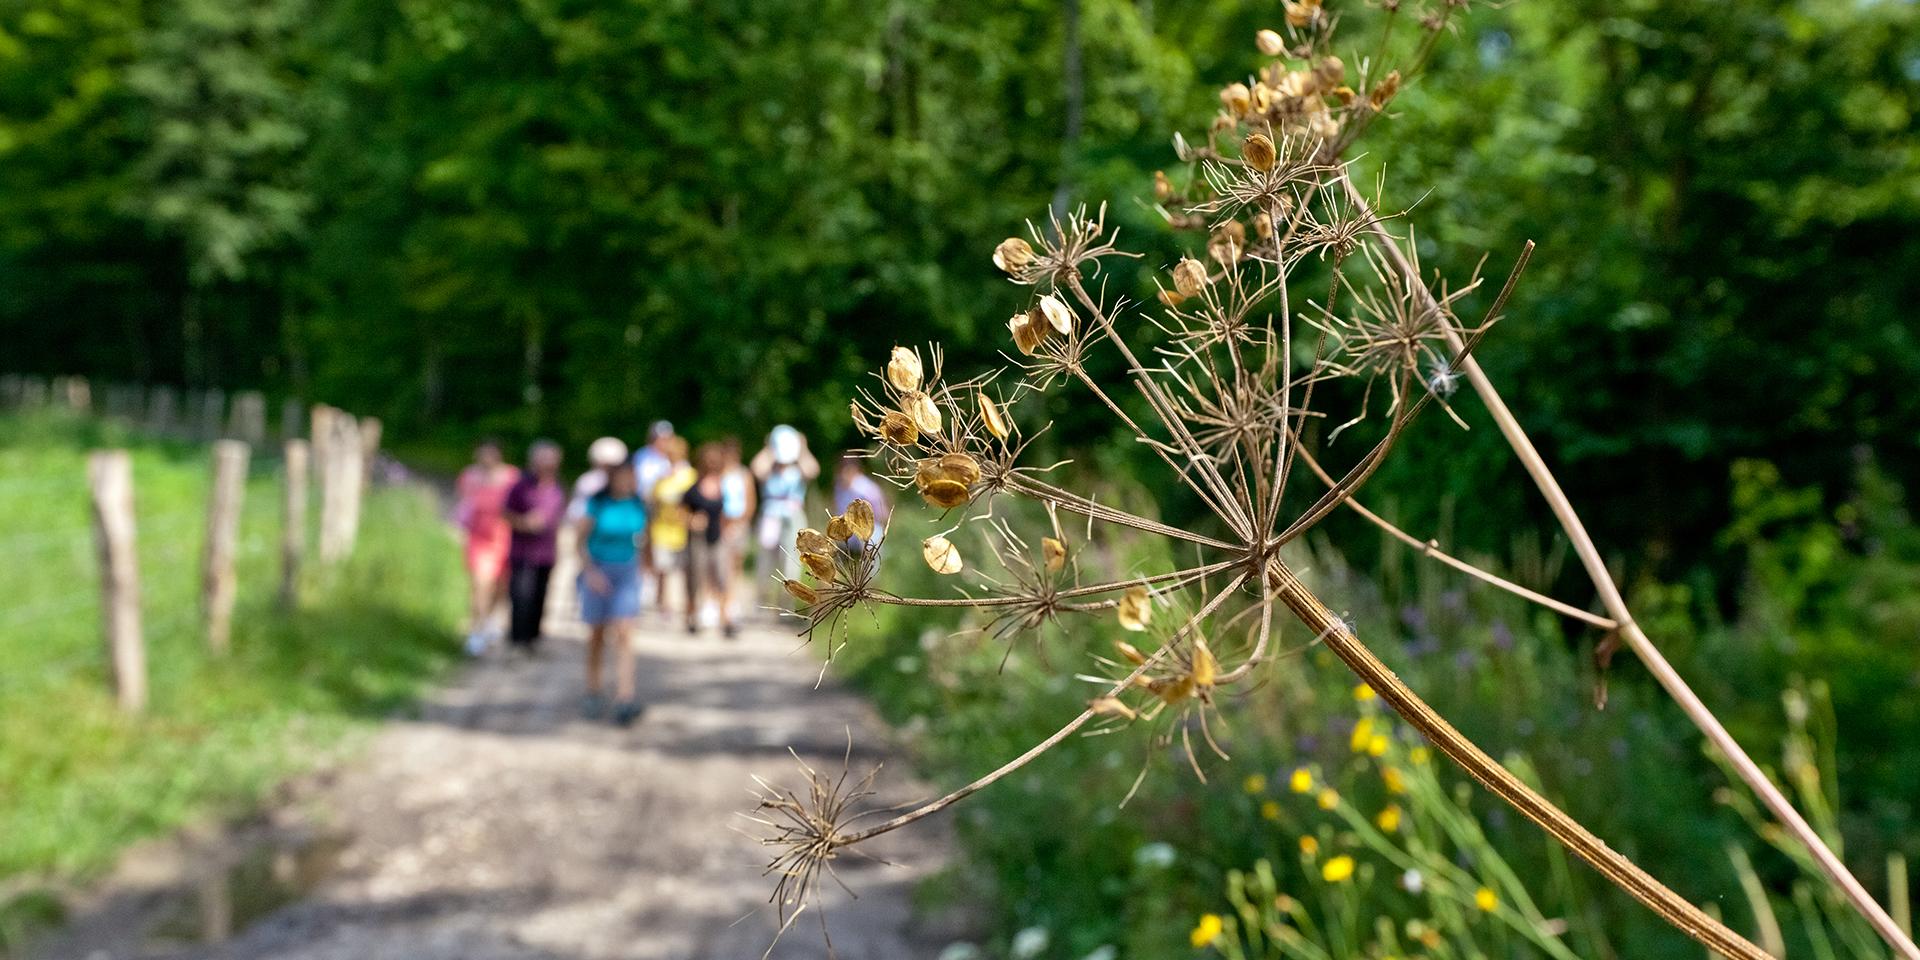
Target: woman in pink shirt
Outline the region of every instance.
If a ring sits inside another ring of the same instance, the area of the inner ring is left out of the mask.
[[[465,532],[465,559],[470,578],[471,596],[469,630],[465,645],[470,655],[481,654],[490,642],[489,620],[501,601],[512,531],[504,512],[505,497],[519,477],[518,469],[504,462],[497,444],[486,440],[475,449],[475,462],[463,470],[457,481],[457,520]]]

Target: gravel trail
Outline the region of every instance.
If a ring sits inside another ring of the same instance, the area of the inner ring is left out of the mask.
[[[206,903],[187,921],[158,909],[159,892],[140,893],[142,870],[126,866],[72,926],[35,953],[43,957],[307,960],[750,960],[761,956],[772,936],[763,848],[746,833],[752,774],[794,783],[793,749],[818,768],[839,770],[851,728],[856,773],[888,757],[889,734],[863,701],[830,683],[816,690],[817,661],[789,635],[749,629],[736,641],[669,630],[656,618],[643,618],[637,642],[645,717],[630,730],[582,718],[579,704],[584,646],[577,626],[565,628],[536,659],[491,658],[468,667],[409,719],[395,720],[340,768],[295,784],[268,817],[273,832],[335,837],[320,877],[290,902],[248,917],[244,877],[225,906],[233,934],[215,945],[193,944],[176,929],[206,924]],[[859,899],[834,890],[827,907],[835,950],[845,960],[933,958],[944,941],[914,915],[911,889],[944,860],[943,824],[882,837],[870,852],[887,864],[852,858],[839,871]],[[803,918],[772,954],[790,960],[828,957],[817,922]],[[881,778],[884,802],[906,803],[927,795],[895,761]],[[283,856],[269,870],[276,877],[303,869]]]

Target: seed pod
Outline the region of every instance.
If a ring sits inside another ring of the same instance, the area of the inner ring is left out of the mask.
[[[1249,110],[1251,115],[1261,115],[1267,113],[1274,103],[1277,93],[1273,88],[1264,83],[1255,83],[1251,89]]]
[[[1173,194],[1173,188],[1169,179],[1163,171],[1155,171],[1154,178],[1154,195],[1157,201],[1164,202],[1170,199]]]
[[[1308,27],[1319,17],[1321,10],[1321,0],[1283,0],[1286,19],[1289,25],[1298,28]]]
[[[1006,440],[1010,434],[1010,427],[1002,412],[986,393],[982,392],[977,395],[984,424],[989,433],[997,439]]]
[[[795,543],[796,550],[802,554],[829,554],[834,548],[834,541],[841,538],[834,538],[813,528],[804,528],[797,533]]]
[[[1255,34],[1256,46],[1260,53],[1266,56],[1273,57],[1282,55],[1286,49],[1284,40],[1278,32],[1271,29],[1262,29]]]
[[[1015,315],[1007,322],[1017,348],[1025,355],[1031,356],[1046,339],[1048,328],[1044,320],[1037,316],[1037,308],[1024,313]]]
[[[1002,270],[1017,277],[1023,270],[1035,260],[1035,252],[1026,240],[1016,237],[1009,237],[1001,242],[996,248],[992,258],[995,265]]]
[[[1142,665],[1146,664],[1146,658],[1139,650],[1128,642],[1116,640],[1114,644],[1123,657],[1136,665]]]
[[[1255,214],[1252,219],[1254,230],[1257,237],[1263,240],[1272,238],[1273,232],[1272,217],[1267,213],[1263,211]]]
[[[1191,258],[1184,258],[1173,268],[1173,277],[1176,289],[1182,298],[1198,296],[1208,282],[1208,273],[1205,265]]]
[[[1120,717],[1129,721],[1136,719],[1137,714],[1133,709],[1117,698],[1113,697],[1100,697],[1090,701],[1088,707],[1095,715]]]
[[[864,499],[855,499],[849,505],[845,513],[840,519],[845,521],[854,537],[864,541],[872,538],[875,528],[875,515],[871,503]]]
[[[1147,689],[1169,706],[1178,704],[1193,694],[1194,684],[1191,675],[1167,678],[1156,678],[1147,683]]]
[[[962,453],[951,453],[940,458],[937,467],[941,479],[953,480],[969,487],[980,480],[981,472],[977,461],[969,455]]]
[[[1236,116],[1244,115],[1248,110],[1250,103],[1250,91],[1245,84],[1236,82],[1222,89],[1219,95],[1222,104],[1231,115]]]
[[[921,362],[916,352],[896,345],[893,349],[887,369],[887,379],[897,390],[910,393],[918,390],[922,381],[923,371]]]
[[[915,393],[903,398],[904,412],[909,416],[920,433],[925,434],[937,434],[942,430],[943,420],[940,409],[931,397],[923,393]]]
[[[1355,91],[1349,86],[1341,85],[1332,89],[1331,94],[1338,103],[1342,106],[1347,106],[1353,103],[1357,95]]]
[[[1369,92],[1369,103],[1376,110],[1383,108],[1396,95],[1400,85],[1401,77],[1398,71],[1394,69]]]
[[[1145,586],[1135,586],[1128,589],[1123,595],[1118,604],[1117,613],[1120,624],[1127,630],[1137,632],[1146,630],[1151,621],[1152,609],[1151,597]]]
[[[1045,568],[1050,573],[1058,573],[1063,567],[1067,557],[1067,549],[1061,541],[1052,537],[1045,537],[1042,541]]]
[[[1255,133],[1250,135],[1243,141],[1242,152],[1243,158],[1249,165],[1262,172],[1272,171],[1277,161],[1277,151],[1272,141],[1265,134]]]
[[[1171,308],[1177,307],[1187,298],[1176,290],[1167,290],[1163,289],[1157,295],[1160,302],[1164,305]]]
[[[797,580],[788,579],[782,582],[785,590],[794,598],[804,604],[811,605],[817,603],[819,599],[818,593],[811,587]]]
[[[1343,61],[1338,57],[1333,55],[1329,55],[1322,58],[1313,68],[1321,89],[1330,90],[1339,86],[1345,81],[1345,69]]]
[[[888,442],[901,446],[911,446],[918,442],[919,434],[913,420],[904,414],[897,411],[888,411],[883,419],[880,430],[880,436]]]
[[[812,574],[823,583],[830,583],[835,580],[837,573],[834,563],[827,555],[818,553],[805,553],[800,556],[803,563]]]
[[[923,540],[923,559],[934,572],[944,575],[950,575],[960,572],[965,565],[959,551],[946,537],[937,535]]]
[[[935,482],[946,478],[940,468],[940,462],[938,458],[928,458],[918,462],[916,467],[915,484],[917,488],[924,491],[926,487]]]
[[[1217,660],[1204,640],[1196,636],[1194,642],[1192,678],[1196,686],[1202,689],[1211,688],[1214,684],[1217,673]]]
[[[845,516],[835,516],[830,519],[826,529],[826,537],[835,542],[843,542],[853,538],[854,534]]]
[[[968,487],[956,481],[943,479],[932,482],[921,489],[922,498],[929,504],[944,509],[951,509],[966,504],[970,497]]]
[[[1055,331],[1064,336],[1072,334],[1074,317],[1067,304],[1054,294],[1047,294],[1039,300],[1039,309],[1046,323]]]

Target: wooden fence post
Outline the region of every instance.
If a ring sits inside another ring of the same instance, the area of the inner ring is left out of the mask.
[[[159,385],[153,387],[146,412],[146,429],[150,432],[163,435],[171,433],[176,428],[176,421],[179,416],[177,391],[169,386]]]
[[[356,417],[330,407],[322,464],[322,486],[320,533],[320,555],[323,563],[334,563],[344,559],[352,552],[357,530],[363,474],[360,435]]]
[[[361,454],[362,481],[370,481],[383,436],[383,423],[378,417],[364,416],[359,419],[357,440]]]
[[[226,398],[224,392],[216,387],[202,391],[198,398],[197,423],[195,428],[194,439],[211,442],[221,437],[226,418]]]
[[[229,415],[227,435],[256,447],[262,445],[266,438],[266,415],[265,398],[260,392],[251,390],[237,393],[233,398]]]
[[[214,470],[212,491],[210,496],[203,568],[202,603],[209,648],[216,653],[225,653],[231,646],[231,621],[236,591],[234,565],[250,450],[246,443],[235,440],[221,440],[213,445]]]
[[[283,441],[307,437],[305,429],[305,406],[300,399],[293,397],[284,398],[281,406],[280,425],[280,437]]]
[[[93,452],[89,457],[88,470],[93,501],[96,543],[100,560],[104,638],[112,682],[120,709],[131,714],[144,710],[147,698],[147,677],[141,619],[131,457],[125,449]]]
[[[282,544],[282,571],[280,599],[283,606],[290,609],[298,606],[299,572],[305,549],[310,445],[306,440],[294,438],[284,442],[284,510]]]

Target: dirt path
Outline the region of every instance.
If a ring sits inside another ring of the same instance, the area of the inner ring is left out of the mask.
[[[880,760],[888,737],[866,704],[842,690],[814,688],[816,664],[790,636],[750,630],[737,641],[687,636],[649,619],[638,640],[645,719],[626,731],[579,715],[583,643],[568,629],[535,661],[491,660],[474,665],[424,705],[416,719],[395,722],[344,768],[299,787],[271,818],[273,832],[328,837],[323,877],[300,898],[246,923],[249,878],[240,874],[230,902],[212,908],[240,917],[236,934],[216,947],[165,941],[164,930],[184,923],[146,908],[126,870],[72,928],[36,954],[64,958],[270,958],[274,960],[589,960],[749,960],[760,956],[771,938],[771,919],[761,908],[771,887],[760,875],[764,850],[741,830],[753,773],[790,781],[789,745],[812,763],[838,769],[851,726],[859,771]],[[941,864],[943,826],[891,835],[873,852],[893,865],[846,864],[841,873],[860,898],[837,894],[828,904],[835,946],[845,960],[932,958],[944,941],[915,919],[909,900],[914,883]],[[794,960],[827,956],[817,926],[808,920],[790,933],[773,955]],[[923,797],[899,764],[889,764],[889,803]],[[257,874],[285,880],[308,860],[280,857]]]

